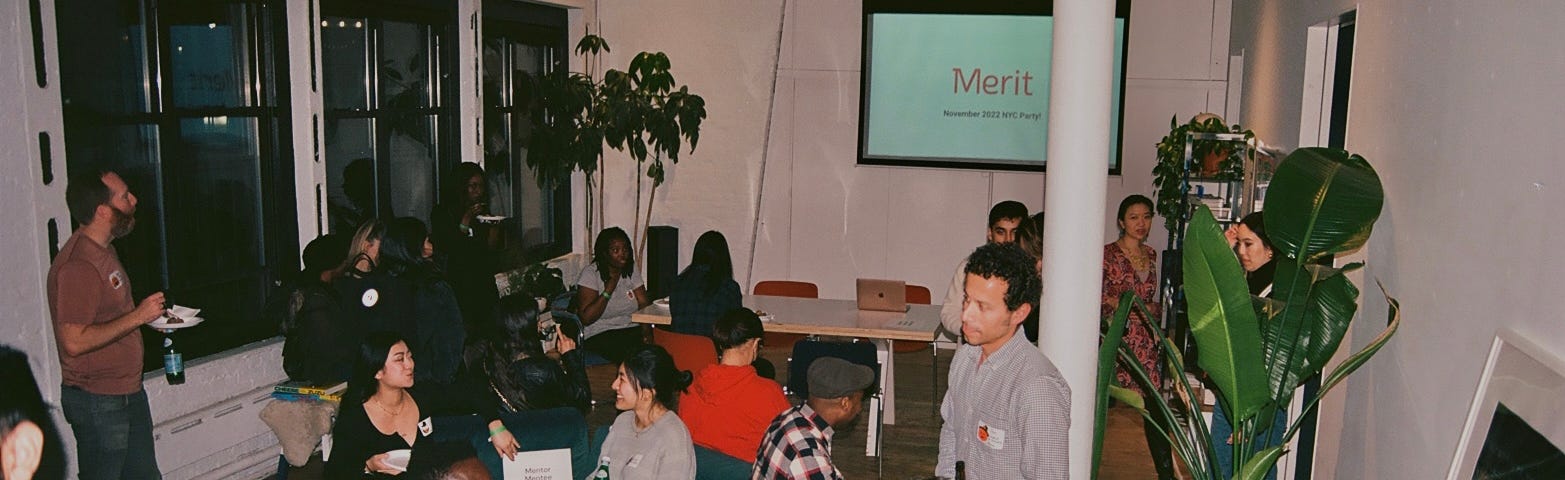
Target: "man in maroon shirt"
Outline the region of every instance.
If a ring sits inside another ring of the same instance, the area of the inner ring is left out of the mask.
[[[147,397],[140,380],[143,350],[140,328],[164,313],[164,293],[151,294],[138,304],[133,301],[129,280],[111,242],[134,229],[137,200],[117,173],[97,171],[71,178],[66,190],[67,203],[73,218],[80,224],[56,256],[48,274],[47,292],[62,368],[62,410],[76,437],[80,479],[160,479],[153,445],[151,418]]]

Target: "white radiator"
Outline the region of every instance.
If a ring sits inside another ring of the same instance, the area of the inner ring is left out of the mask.
[[[275,436],[259,417],[259,413],[271,398],[272,386],[256,389],[196,411],[155,425],[153,433],[159,465],[164,472],[164,478],[171,480],[206,478],[262,478],[275,473],[280,450]],[[247,476],[246,471],[259,473]]]

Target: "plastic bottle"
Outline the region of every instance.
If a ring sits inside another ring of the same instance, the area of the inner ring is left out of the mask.
[[[955,475],[954,480],[966,480],[967,478],[965,470],[965,462],[961,461],[957,461],[955,465]]]
[[[185,375],[182,356],[174,347],[171,334],[165,334],[163,342],[164,350],[164,364],[167,383],[171,385],[179,385],[185,383]]]

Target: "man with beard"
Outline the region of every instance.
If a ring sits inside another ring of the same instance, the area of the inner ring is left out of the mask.
[[[134,227],[137,200],[117,173],[96,170],[70,179],[65,196],[73,218],[80,224],[56,256],[48,274],[47,292],[62,368],[62,410],[76,437],[80,479],[161,478],[154,452],[149,404],[141,382],[143,346],[139,327],[164,314],[164,293],[151,293],[138,304],[133,301],[131,284],[111,242],[130,233]]]
[[[874,371],[867,366],[855,364],[836,357],[821,357],[810,364],[807,371],[808,399],[800,405],[785,411],[774,419],[762,437],[751,472],[751,480],[839,480],[843,478],[831,459],[831,443],[835,430],[850,430],[863,408],[863,399],[874,382]]]

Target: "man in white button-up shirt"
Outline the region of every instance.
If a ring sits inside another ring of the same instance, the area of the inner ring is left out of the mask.
[[[991,244],[978,248],[967,260],[960,326],[966,343],[958,348],[950,369],[949,388],[941,406],[942,424],[936,476],[954,478],[956,462],[964,462],[968,479],[1068,479],[1068,441],[1070,394],[1068,385],[1053,364],[1019,332],[1021,324],[1036,307],[1040,293],[1040,278],[1031,257],[1014,244]]]

